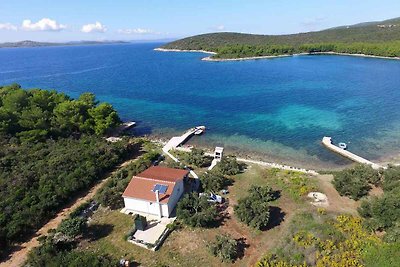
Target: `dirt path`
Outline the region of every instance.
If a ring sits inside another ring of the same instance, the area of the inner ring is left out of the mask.
[[[60,224],[63,219],[67,218],[70,213],[82,204],[87,201],[91,200],[94,196],[103,186],[110,178],[112,174],[110,174],[107,178],[100,181],[95,184],[90,190],[78,197],[72,201],[65,207],[52,219],[36,232],[31,240],[18,245],[17,249],[10,254],[5,261],[0,263],[0,267],[11,267],[22,266],[26,259],[29,251],[39,245],[38,238],[42,236],[47,234],[50,229],[55,229]],[[131,159],[121,164],[117,170],[121,167],[125,166],[136,159]]]
[[[360,203],[349,198],[340,196],[334,187],[331,182],[333,178],[333,175],[318,175],[318,180],[319,186],[322,192],[328,196],[329,205],[326,209],[329,211],[340,213],[349,213],[357,216],[357,209]]]
[[[235,218],[233,207],[236,202],[229,203],[229,207],[226,209],[227,219],[221,227],[221,229],[236,238],[244,238],[247,245],[247,247],[244,251],[244,257],[236,262],[235,262],[234,266],[254,266],[259,259],[266,253],[277,245],[288,230],[292,217],[296,214],[297,206],[293,201],[285,196],[282,196],[279,203],[280,212],[285,214],[281,222],[279,218],[274,218],[275,221],[279,221],[279,223],[273,224],[272,228],[261,233],[257,234]]]

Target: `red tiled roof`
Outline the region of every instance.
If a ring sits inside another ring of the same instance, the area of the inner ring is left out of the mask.
[[[175,186],[175,182],[159,182],[155,180],[151,179],[134,176],[131,180],[124,192],[122,197],[128,197],[132,198],[145,200],[153,202],[156,202],[155,192],[152,191],[156,184],[162,184],[168,186],[167,190],[165,194],[159,194],[160,202],[164,204],[168,202],[171,195]]]
[[[138,175],[133,177],[124,192],[122,197],[131,197],[131,198],[147,200],[152,202],[156,202],[156,198],[155,194],[152,190],[156,184],[160,184],[168,186],[167,190],[165,194],[159,194],[161,204],[168,203],[170,197],[173,191],[176,182],[183,179],[190,171],[169,168],[157,166],[152,166]]]
[[[147,178],[163,181],[168,181],[175,182],[179,180],[184,178],[189,172],[190,171],[184,170],[171,168],[158,166],[153,166],[140,173],[136,176],[140,177]]]

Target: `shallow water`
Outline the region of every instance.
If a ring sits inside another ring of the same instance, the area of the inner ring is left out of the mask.
[[[37,87],[62,91],[74,97],[85,91],[94,92],[100,100],[112,103],[123,119],[139,121],[137,133],[171,135],[196,125],[207,125],[207,134],[192,141],[196,144],[211,146],[217,144],[226,146],[232,151],[240,151],[244,154],[256,154],[270,160],[314,166],[335,166],[349,163],[326,150],[319,144],[324,135],[332,136],[337,142],[347,142],[350,150],[372,160],[399,151],[400,125],[400,61],[342,56],[299,56],[264,60],[229,62],[206,62],[199,60],[206,55],[199,53],[169,53],[152,51],[160,44],[120,44],[113,45],[0,49],[0,84],[19,83],[26,88]]]

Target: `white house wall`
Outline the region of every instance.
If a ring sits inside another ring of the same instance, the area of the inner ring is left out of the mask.
[[[135,212],[135,211],[154,215],[159,216],[159,207],[157,203],[148,201],[124,197],[125,208],[129,211]],[[169,213],[169,212],[167,204],[161,204],[162,216],[167,217],[168,217]]]
[[[184,191],[184,187],[183,180],[179,180],[181,181],[176,182],[174,189],[169,199],[168,205],[169,213],[169,214],[172,212],[176,205],[182,195]]]

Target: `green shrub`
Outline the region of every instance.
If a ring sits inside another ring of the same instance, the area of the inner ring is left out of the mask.
[[[249,190],[249,194],[245,198],[239,199],[238,204],[234,206],[234,211],[239,220],[243,222],[249,226],[257,229],[261,229],[267,226],[269,222],[270,218],[270,211],[269,202],[275,199],[274,192],[270,187],[266,186],[253,186]]]
[[[224,175],[235,175],[239,173],[244,170],[244,165],[237,162],[236,157],[232,156],[224,156],[221,160],[214,168],[215,172],[219,172]]]
[[[332,182],[338,192],[343,196],[347,196],[355,200],[357,200],[364,196],[366,196],[371,188],[370,183],[378,184],[380,180],[378,171],[373,170],[371,166],[363,165],[357,165],[356,167],[349,169],[344,170],[336,173]]]
[[[87,225],[86,219],[79,217],[73,217],[75,218],[70,218],[63,220],[59,226],[58,225],[57,231],[62,233],[71,238],[73,238],[83,233],[84,230],[86,229]]]
[[[218,172],[209,171],[199,176],[201,184],[203,190],[207,192],[217,192],[223,189],[227,186],[232,184],[232,180],[223,175]]]
[[[208,202],[206,197],[200,197],[195,193],[185,195],[178,203],[177,208],[177,218],[185,224],[194,227],[210,227],[217,221],[218,213],[214,204]]]
[[[209,165],[211,162],[210,158],[206,156],[204,150],[195,148],[193,148],[190,153],[184,153],[182,159],[189,165],[197,167],[203,167]]]
[[[370,227],[375,230],[385,230],[389,228],[394,226],[400,222],[400,201],[399,203],[400,195],[400,188],[385,193],[380,197],[374,197],[367,201],[362,202],[362,203],[358,211],[359,211],[360,215],[367,219],[367,222]]]
[[[230,235],[217,235],[215,241],[211,243],[208,244],[208,247],[212,255],[216,257],[220,258],[221,261],[226,262],[232,262],[236,260],[238,256],[239,250],[238,245],[239,245],[237,240],[233,239]]]

